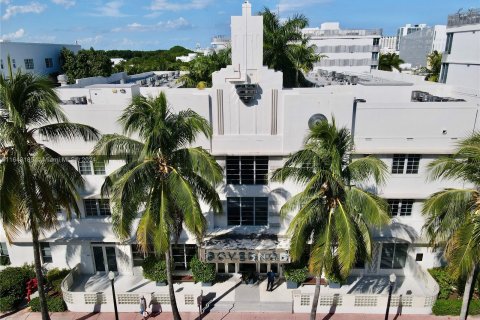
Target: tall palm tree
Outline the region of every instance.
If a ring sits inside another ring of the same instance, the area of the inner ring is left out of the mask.
[[[404,61],[400,58],[398,54],[394,53],[388,53],[384,54],[381,54],[379,60],[379,67],[378,65],[379,70],[388,71],[393,71],[393,68],[401,72],[400,64],[404,63]]]
[[[425,79],[429,81],[436,82],[438,82],[439,77],[441,69],[442,54],[440,53],[436,50],[435,49],[432,53],[427,56],[428,67],[426,69],[427,75]]]
[[[479,189],[480,185],[480,133],[475,133],[460,142],[456,151],[453,155],[439,158],[429,164],[430,178],[435,180],[440,179],[447,179],[465,182],[469,187],[456,189],[450,188],[434,193],[425,201],[422,212],[426,218],[424,228],[433,245],[445,245],[445,256],[452,271],[456,276],[466,276],[466,281],[460,319],[466,319],[472,286],[475,281],[475,274],[480,264],[480,193]]]
[[[43,320],[49,319],[41,265],[39,236],[41,232],[54,228],[57,224],[57,207],[61,206],[66,210],[68,219],[75,212],[80,212],[77,206],[78,194],[77,190],[83,187],[83,179],[79,172],[68,162],[63,160],[61,155],[36,140],[40,136],[52,141],[67,139],[82,138],[86,141],[95,140],[98,136],[97,130],[84,125],[69,123],[59,105],[59,99],[50,80],[28,73],[23,74],[20,70],[14,75],[12,71],[10,60],[8,58],[9,72],[8,78],[0,75],[0,219],[10,240],[22,229],[31,232],[32,236],[35,270],[37,279],[41,310]]]
[[[300,41],[290,46],[287,53],[289,58],[293,64],[295,68],[295,86],[299,88],[299,73],[302,72],[308,73],[307,72],[313,69],[315,63],[325,56],[316,53],[316,45],[309,45],[308,42],[309,39],[306,37]]]
[[[112,217],[114,230],[122,240],[130,237],[133,225],[141,211],[141,216],[136,232],[137,240],[145,252],[152,243],[156,254],[163,254],[166,260],[168,283],[172,309],[175,320],[181,319],[177,306],[173,289],[171,243],[177,241],[184,226],[200,241],[204,235],[207,223],[200,206],[200,200],[210,205],[214,212],[221,212],[222,208],[215,186],[223,179],[222,170],[213,157],[202,147],[191,147],[199,133],[211,138],[212,129],[206,120],[190,109],[175,114],[168,106],[164,92],[152,99],[137,95],[123,113],[119,121],[123,126],[125,134],[138,134],[141,141],[117,134],[104,135],[94,149],[94,155],[108,159],[120,157],[126,159],[126,164],[108,176],[102,188],[102,193],[110,195],[113,204]]]
[[[331,123],[323,121],[311,128],[306,138],[303,149],[291,155],[283,167],[273,173],[272,180],[283,182],[288,179],[305,186],[304,190],[291,198],[282,207],[280,213],[283,218],[291,212],[298,211],[290,223],[288,233],[291,237],[290,254],[293,261],[300,260],[308,243],[311,242],[309,258],[309,270],[317,278],[310,319],[315,319],[320,291],[320,280],[322,273],[330,273],[339,272],[342,277],[346,277],[357,260],[369,260],[372,252],[372,239],[370,228],[379,227],[388,223],[387,205],[385,201],[361,187],[363,182],[373,181],[378,184],[384,183],[387,172],[385,163],[372,156],[351,160],[353,145],[349,131],[345,128],[337,128],[334,118]]]

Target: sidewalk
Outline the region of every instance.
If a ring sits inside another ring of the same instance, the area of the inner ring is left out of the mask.
[[[239,313],[213,312],[201,317],[205,320],[305,320],[309,319],[309,314],[270,313]],[[115,313],[88,313],[67,312],[63,313],[51,313],[51,320],[115,320]],[[317,314],[317,320],[379,320],[384,319],[384,315],[364,314],[337,314],[331,315],[321,314]],[[459,316],[443,316],[439,317],[431,315],[404,315],[396,317],[392,314],[389,319],[394,320],[438,320],[457,319]],[[10,316],[0,317],[3,320],[41,320],[40,313],[21,311]],[[119,320],[142,320],[142,316],[138,313],[119,313]],[[148,318],[154,320],[172,320],[172,313],[164,313]],[[194,313],[181,313],[183,320],[198,320],[198,314]],[[469,317],[469,319],[480,319],[478,316],[476,317]]]

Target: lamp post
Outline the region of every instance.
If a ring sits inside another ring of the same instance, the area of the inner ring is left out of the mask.
[[[115,275],[113,271],[110,271],[108,274],[108,278],[110,279],[112,291],[114,307],[115,315],[115,320],[119,320],[117,307],[115,291],[114,281]]]
[[[391,302],[391,298],[393,289],[396,279],[396,276],[393,272],[389,277],[390,282],[389,285],[389,291],[387,305],[385,317],[385,320],[388,320],[390,306]]]
[[[357,104],[360,103],[364,103],[367,101],[364,99],[360,99],[354,98],[353,105],[352,117],[351,132],[351,138],[352,144],[354,143],[354,139],[355,129],[356,120]]]

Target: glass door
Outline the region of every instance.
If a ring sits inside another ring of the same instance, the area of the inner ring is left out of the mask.
[[[93,251],[95,266],[95,270],[98,272],[105,272],[106,270],[104,262],[103,251],[103,247],[99,247],[95,246],[94,248],[93,246]]]
[[[116,257],[115,246],[107,246],[95,245],[93,247],[93,251],[95,266],[95,270],[98,272],[107,272],[111,271],[118,272]]]

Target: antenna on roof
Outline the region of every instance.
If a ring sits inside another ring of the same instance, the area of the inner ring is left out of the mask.
[[[460,14],[463,9],[464,8],[460,8],[457,12],[457,14]]]

